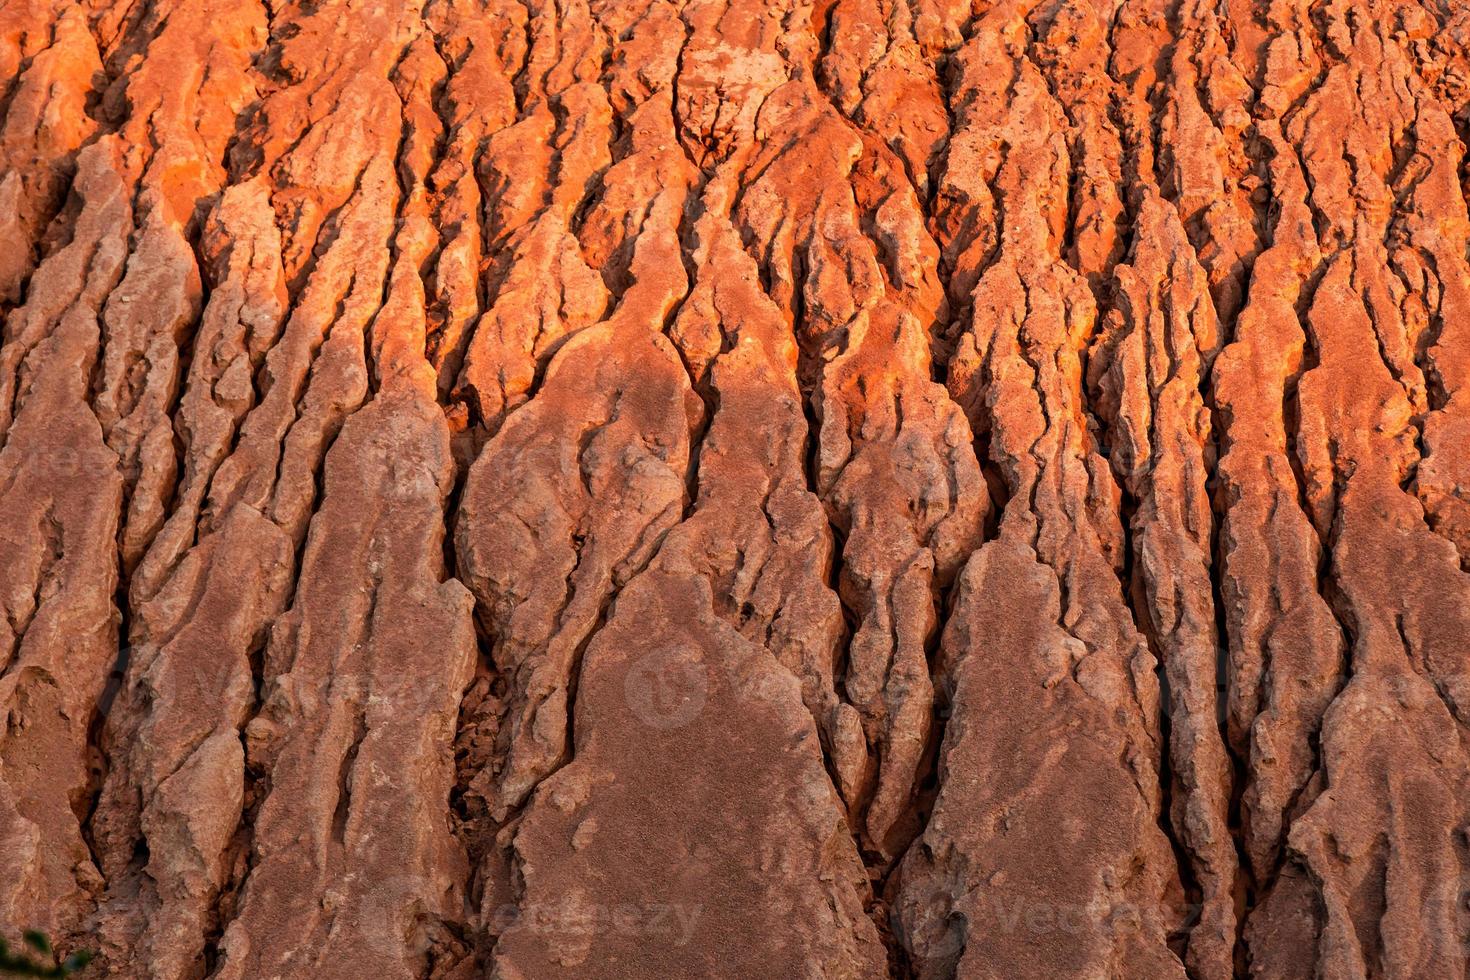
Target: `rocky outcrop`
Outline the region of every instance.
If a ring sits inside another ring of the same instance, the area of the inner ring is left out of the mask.
[[[1431,0],[428,0],[145,0],[15,0],[0,16],[0,937],[41,928],[64,950],[95,950],[92,976],[124,978],[795,976],[808,977],[1447,977],[1467,974],[1470,798],[1470,182],[1470,11]]]

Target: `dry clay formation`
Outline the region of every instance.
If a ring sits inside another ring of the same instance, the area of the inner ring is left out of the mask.
[[[1445,978],[1468,975],[1470,872],[1470,3],[1446,0],[6,0],[0,17],[0,935],[45,929],[63,950],[96,950],[89,976],[157,980],[636,977]]]

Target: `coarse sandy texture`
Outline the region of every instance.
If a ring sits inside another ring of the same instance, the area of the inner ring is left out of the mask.
[[[34,927],[99,956],[87,975],[124,980],[695,978],[1466,978],[1470,967],[1470,4],[1459,0],[101,0],[0,0],[0,936]]]

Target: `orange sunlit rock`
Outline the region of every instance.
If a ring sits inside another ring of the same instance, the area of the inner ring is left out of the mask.
[[[1447,0],[12,0],[0,12],[0,936],[16,949],[27,929],[96,955],[86,975],[124,980],[682,978],[1433,978],[1465,975],[1470,942],[1470,5]]]

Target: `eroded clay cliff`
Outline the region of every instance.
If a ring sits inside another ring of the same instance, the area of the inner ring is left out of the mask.
[[[114,978],[990,977],[1447,978],[1470,970],[1470,4],[1435,0],[7,0],[0,21],[0,936],[40,928]]]

